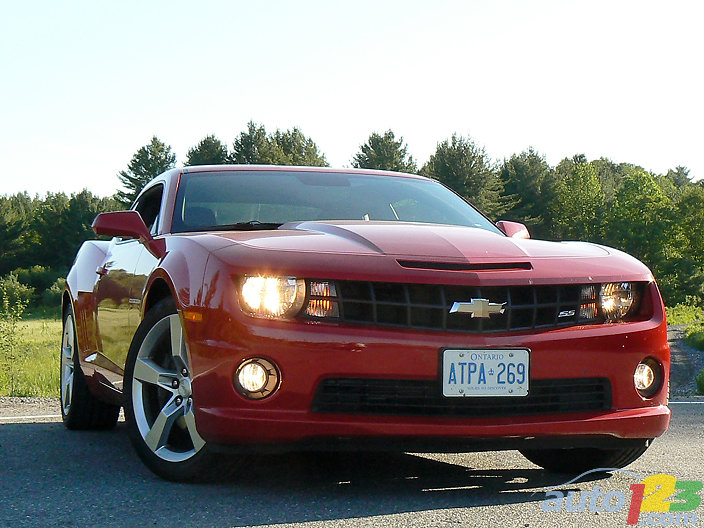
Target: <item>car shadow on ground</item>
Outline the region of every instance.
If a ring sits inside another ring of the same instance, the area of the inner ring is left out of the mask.
[[[149,472],[141,463],[130,446],[123,422],[115,430],[104,432],[68,431],[60,423],[0,424],[0,510],[6,511],[5,520],[40,518],[50,525],[75,521],[76,510],[67,507],[66,494],[78,500],[80,522],[96,522],[102,525],[130,525],[130,519],[137,519],[141,525],[159,526],[173,524],[173,519],[186,519],[188,525],[219,526],[241,526],[341,519],[441,509],[503,504],[536,503],[546,498],[541,488],[563,484],[571,476],[551,474],[536,468],[516,454],[493,453],[497,461],[507,466],[505,456],[513,456],[517,463],[514,469],[481,469],[474,466],[478,455],[454,455],[441,459],[408,454],[330,454],[300,453],[240,457],[238,474],[224,481],[205,484],[180,484],[163,481]],[[603,475],[590,475],[593,480],[604,479]]]

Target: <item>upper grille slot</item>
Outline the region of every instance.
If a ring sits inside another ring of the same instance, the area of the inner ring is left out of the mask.
[[[580,306],[580,285],[511,286],[493,287],[391,283],[354,281],[336,281],[337,299],[340,306],[340,317],[334,320],[342,322],[458,332],[485,333],[539,329],[577,324]],[[469,302],[473,299],[487,299],[492,303],[505,304],[503,313],[492,314],[489,318],[472,317],[467,313],[448,313],[454,302]]]

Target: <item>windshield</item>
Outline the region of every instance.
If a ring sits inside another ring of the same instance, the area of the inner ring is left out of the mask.
[[[182,175],[177,195],[172,232],[182,232],[221,229],[274,229],[286,222],[338,220],[415,222],[457,225],[481,228],[500,233],[494,225],[470,205],[450,190],[435,181],[391,176],[347,173],[307,172],[223,171],[202,173],[186,173]]]

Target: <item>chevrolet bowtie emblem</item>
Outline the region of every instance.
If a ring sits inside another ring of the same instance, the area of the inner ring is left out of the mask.
[[[491,314],[504,313],[504,307],[506,303],[492,303],[487,299],[471,299],[471,302],[454,302],[448,313],[469,313],[473,319],[475,317],[482,318],[489,318]]]

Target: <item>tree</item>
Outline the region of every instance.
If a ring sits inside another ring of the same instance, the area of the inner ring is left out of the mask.
[[[198,145],[188,150],[186,164],[190,166],[201,165],[213,165],[224,164],[228,162],[228,153],[227,146],[213,135],[208,135],[200,141]]]
[[[86,240],[95,238],[91,225],[96,215],[100,212],[117,209],[117,204],[112,198],[98,198],[85,189],[79,193],[74,193],[69,197],[62,193],[48,193],[41,206],[37,210],[31,228],[34,232],[33,246],[31,250],[33,264],[50,267],[63,273],[67,272],[81,244]],[[61,244],[56,244],[57,240],[61,240]]]
[[[701,304],[704,300],[704,245],[704,187],[696,185],[687,185],[682,191],[671,215],[672,222],[670,230],[662,235],[664,256],[661,273],[661,287],[669,305],[688,301],[688,296]]]
[[[507,218],[529,225],[536,236],[540,236],[539,232],[546,219],[546,205],[542,191],[543,184],[552,171],[545,158],[531,148],[504,161],[499,173],[504,185],[504,195],[512,204],[506,214]]]
[[[11,199],[4,197],[0,197],[0,277],[17,267],[18,259],[24,249],[22,238],[26,228],[25,220],[13,206]]]
[[[604,194],[594,166],[589,163],[584,159],[578,157],[571,166],[570,172],[553,183],[552,196],[548,209],[551,219],[552,237],[556,239],[590,240],[598,243],[603,239]]]
[[[503,189],[503,182],[498,176],[491,161],[483,148],[479,148],[471,139],[453,134],[450,140],[446,140],[437,145],[436,151],[423,167],[421,172],[446,184],[471,202],[490,217],[497,218],[506,211],[508,207],[506,198],[501,196]]]
[[[659,282],[663,292],[671,293],[675,283],[666,278],[668,243],[671,232],[672,203],[651,175],[642,170],[625,177],[620,188],[616,193],[613,204],[605,216],[606,220],[605,233],[607,245],[621,249],[642,261],[652,270]]]
[[[594,168],[601,185],[604,195],[606,203],[612,203],[615,195],[620,187],[623,180],[627,175],[632,174],[637,171],[643,171],[642,168],[629,163],[615,163],[607,158],[602,158],[589,162]]]
[[[681,166],[677,166],[674,170],[670,169],[665,176],[673,182],[676,187],[681,188],[688,186],[691,182],[690,170],[688,168]]]
[[[235,139],[230,157],[230,162],[237,164],[262,164],[271,163],[271,159],[274,157],[270,151],[272,147],[265,129],[263,125],[257,125],[251,121],[247,125],[247,130],[241,132],[239,136]]]
[[[307,137],[295,126],[293,129],[282,132],[278,130],[274,133],[271,139],[277,147],[274,151],[278,157],[274,159],[274,163],[284,165],[309,166],[329,166],[324,155],[320,153],[317,145],[312,139]]]
[[[357,168],[378,169],[412,173],[417,172],[417,165],[413,158],[407,152],[407,145],[404,145],[402,136],[397,141],[394,134],[391,130],[388,130],[382,135],[375,132],[370,135],[366,143],[360,145],[360,151],[352,158],[352,165]]]
[[[119,190],[116,195],[116,199],[124,206],[128,206],[132,204],[143,187],[152,179],[175,165],[175,154],[171,152],[171,147],[165,144],[154,135],[150,143],[140,148],[134,155],[128,165],[127,170],[120,171],[118,177],[126,189],[125,191]]]
[[[279,130],[272,134],[267,134],[265,127],[250,121],[247,126],[247,130],[240,133],[233,143],[233,149],[230,155],[230,162],[238,164],[262,164],[285,165],[328,166],[324,155],[320,153],[316,144],[312,139],[307,137],[297,128],[283,132]]]

